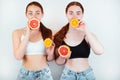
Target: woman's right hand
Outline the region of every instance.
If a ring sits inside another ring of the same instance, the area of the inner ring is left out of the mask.
[[[31,30],[29,26],[29,22],[26,27],[26,36],[29,37],[30,37]]]
[[[71,50],[69,54],[68,52],[68,55],[64,56],[60,55],[60,57],[65,59],[69,59],[71,55]],[[58,53],[59,53],[59,52],[58,51]]]

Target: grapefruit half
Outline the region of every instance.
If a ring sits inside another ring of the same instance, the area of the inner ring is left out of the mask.
[[[70,48],[69,47],[65,45],[61,45],[58,49],[58,53],[59,53],[61,57],[65,57],[69,55],[70,53]]]
[[[31,29],[38,29],[40,24],[38,19],[33,18],[33,20],[32,18],[29,22],[29,25]]]

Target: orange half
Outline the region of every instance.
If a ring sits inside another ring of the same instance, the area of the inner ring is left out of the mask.
[[[79,25],[79,20],[77,19],[72,19],[70,22],[70,26],[74,28],[78,27]]]
[[[50,47],[52,44],[52,40],[50,38],[46,38],[44,41],[44,46],[46,47]]]

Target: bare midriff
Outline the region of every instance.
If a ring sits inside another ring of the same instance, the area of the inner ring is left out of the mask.
[[[89,65],[88,58],[73,58],[75,59],[71,59],[67,60],[66,64],[65,65],[67,68],[71,70],[76,72],[80,72],[84,71],[89,68]]]
[[[45,68],[45,67],[47,64],[46,55],[36,54],[38,55],[25,55],[23,61],[23,65],[26,69],[31,70],[40,70],[44,68]]]

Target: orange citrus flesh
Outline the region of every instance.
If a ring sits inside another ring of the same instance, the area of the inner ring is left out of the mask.
[[[70,26],[74,28],[78,27],[79,25],[79,20],[77,19],[72,19],[70,22]]]
[[[50,47],[52,44],[52,40],[50,38],[46,38],[44,41],[44,46],[46,47]]]

